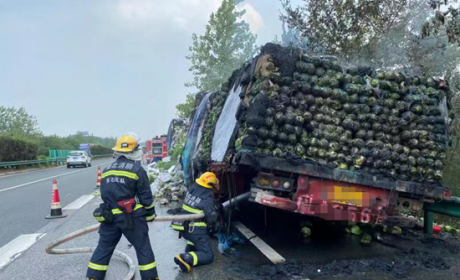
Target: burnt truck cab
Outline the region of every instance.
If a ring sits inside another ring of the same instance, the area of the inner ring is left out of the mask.
[[[351,221],[361,223],[396,225],[407,227],[413,227],[417,220],[412,217],[420,214],[423,210],[424,203],[429,203],[450,198],[451,190],[439,183],[421,183],[405,181],[398,181],[379,174],[371,174],[364,172],[335,169],[309,162],[292,161],[271,157],[262,157],[240,152],[232,163],[234,171],[233,175],[240,178],[239,185],[245,186],[246,190],[240,189],[239,192],[252,192],[249,201],[258,204],[304,215],[313,216],[330,221]],[[220,174],[224,175],[220,164],[211,164],[211,169]],[[242,173],[239,171],[252,169],[255,165],[259,171]],[[226,172],[232,172],[230,168]]]

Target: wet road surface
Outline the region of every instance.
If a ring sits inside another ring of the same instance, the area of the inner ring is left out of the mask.
[[[236,253],[227,256],[216,253],[217,257],[214,265],[195,268],[191,274],[186,275],[181,273],[177,279],[183,280],[190,279],[242,279],[246,280],[259,279],[332,279],[349,280],[412,279],[423,280],[460,279],[460,243],[458,238],[436,239],[424,239],[420,232],[406,232],[401,236],[379,233],[382,237],[384,242],[373,241],[371,245],[364,245],[360,243],[361,237],[343,233],[343,227],[326,225],[322,223],[314,223],[312,227],[313,233],[312,237],[306,240],[302,239],[300,235],[300,227],[296,230],[295,222],[287,216],[281,215],[275,210],[269,210],[267,217],[268,224],[265,226],[263,215],[252,209],[256,213],[251,217],[241,217],[245,224],[271,246],[287,260],[286,264],[277,266],[271,264],[251,243],[238,247]],[[372,228],[364,229],[364,231],[373,232]],[[277,222],[273,222],[275,217]]]

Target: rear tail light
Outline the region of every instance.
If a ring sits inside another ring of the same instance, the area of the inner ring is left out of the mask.
[[[294,180],[296,179],[289,178],[279,177],[276,175],[269,173],[261,173],[257,176],[259,177],[254,178],[254,183],[260,188],[275,189],[279,191],[284,191],[282,192],[288,191],[288,192],[292,190],[294,185]]]
[[[262,186],[268,186],[270,185],[270,181],[268,179],[264,178],[260,178],[259,180],[259,184]]]

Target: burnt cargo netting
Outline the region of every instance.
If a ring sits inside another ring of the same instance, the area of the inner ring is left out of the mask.
[[[311,57],[299,49],[285,48],[271,43],[263,47],[260,55],[235,73],[221,91],[212,94],[207,118],[204,124],[203,137],[199,146],[202,161],[210,161],[214,148],[216,126],[232,95],[238,89],[240,107],[236,115],[237,121],[233,128],[233,134],[226,149],[227,155],[237,152],[251,152],[257,155],[308,161],[335,168],[382,174],[398,180],[424,182],[439,182],[442,178],[443,164],[450,141],[448,108],[450,103],[450,91],[447,83],[442,80],[407,75],[396,72],[381,72],[365,67],[343,67],[332,57]]]

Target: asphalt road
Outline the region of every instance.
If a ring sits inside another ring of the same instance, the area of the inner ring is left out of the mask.
[[[319,228],[314,224],[312,239],[302,240],[294,222],[283,212],[268,210],[266,216],[267,226],[264,225],[260,209],[252,207],[247,211],[240,205],[243,215],[235,216],[287,259],[287,264],[275,267],[249,242],[235,247],[235,252],[223,255],[217,251],[217,240],[213,240],[216,259],[212,265],[194,268],[190,274],[181,273],[173,261],[173,256],[183,251],[185,240],[177,238],[177,232],[173,231],[167,222],[156,222],[149,224],[149,235],[156,258],[160,279],[164,280],[213,279],[244,280],[301,280],[312,279],[331,280],[385,280],[398,279],[421,280],[460,280],[460,240],[456,238],[426,240],[410,235],[399,237],[388,235],[394,240],[385,245],[375,241],[369,246],[360,245],[360,237],[347,235],[334,231],[335,228]],[[71,169],[61,168],[0,178],[0,223],[0,279],[17,280],[33,280],[40,279],[59,280],[64,279],[75,280],[84,278],[90,254],[57,255],[49,255],[44,252],[48,244],[72,232],[96,223],[91,213],[101,201],[99,197],[90,195],[95,191],[96,167],[88,169]],[[83,197],[91,196],[89,200],[72,210],[65,210],[69,217],[50,221],[43,218],[50,212],[51,183],[53,178],[57,178],[63,207],[73,205]],[[114,256],[110,263],[106,280],[121,280],[127,272],[127,265]],[[92,247],[97,245],[98,233],[90,233],[61,246],[61,248]],[[137,263],[135,251],[124,237],[116,247]],[[168,208],[158,205],[157,210],[158,215],[164,215]],[[109,164],[111,160],[94,162],[93,166],[100,164]],[[140,280],[138,271],[135,280]],[[174,208],[179,205],[169,205]]]
[[[57,180],[61,201],[61,205],[63,208],[83,195],[87,195],[93,191],[96,183],[97,171],[97,166],[105,167],[111,160],[106,159],[104,160],[94,160],[91,168],[74,168],[68,169],[65,167],[54,168],[41,171],[34,171],[29,173],[0,177],[0,225],[0,248],[18,236],[24,234],[30,234],[35,232],[46,225],[51,220],[45,220],[45,216],[50,214],[50,210],[52,183],[53,178]]]
[[[35,280],[39,279],[56,280],[68,279],[73,280],[84,279],[91,254],[53,255],[45,254],[45,248],[52,242],[72,232],[97,223],[91,214],[102,201],[97,194],[78,209],[66,210],[67,217],[63,219],[56,219],[49,222],[37,231],[21,235],[23,239],[18,240],[17,238],[6,245],[0,248],[0,280]],[[177,238],[177,233],[170,228],[170,222],[155,222],[149,224],[149,234],[161,280],[175,280],[180,272],[177,266],[173,261],[173,257],[184,250],[185,240]],[[115,256],[111,260],[106,280],[119,280],[124,278],[128,271],[126,264]],[[58,248],[96,247],[99,236],[94,232],[72,240],[68,243],[62,245]],[[116,249],[125,253],[137,264],[136,254],[134,249],[123,236]],[[165,215],[168,208],[157,205],[157,215]],[[82,195],[87,195],[94,192],[92,180],[88,191]],[[135,280],[140,280],[139,270],[136,270]],[[2,256],[2,251],[7,253],[7,257]]]

